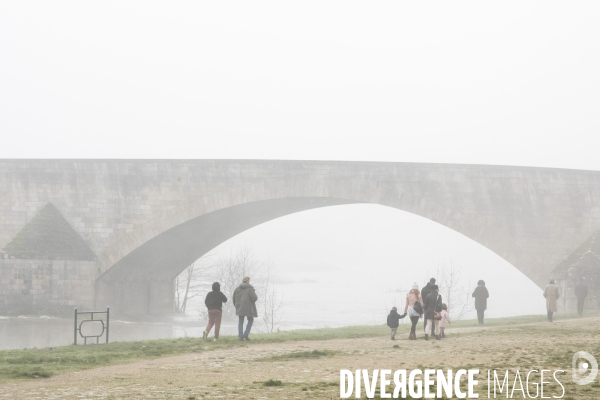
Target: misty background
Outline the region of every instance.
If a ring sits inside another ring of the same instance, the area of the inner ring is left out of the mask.
[[[490,293],[486,317],[499,317],[545,313],[545,303],[541,289],[510,264],[483,246],[452,230],[425,218],[384,206],[363,204],[330,207],[302,212],[277,219],[249,230],[224,243],[208,254],[208,263],[219,257],[229,257],[241,248],[249,248],[257,259],[265,263],[270,261],[276,273],[274,282],[282,301],[282,329],[325,327],[385,323],[384,319],[392,306],[397,306],[402,312],[406,295],[415,281],[421,289],[431,277],[436,277],[439,284],[438,267],[449,270],[452,264],[460,269],[460,279],[456,287],[472,305],[471,295],[479,279],[484,279]],[[186,311],[192,315],[198,310],[204,316],[203,296]],[[472,309],[462,319],[476,318]],[[463,301],[458,294],[454,301]]]
[[[545,2],[458,3],[262,2],[197,3],[193,2],[31,2],[7,1],[0,3],[0,158],[159,158],[351,160],[512,165],[599,170],[600,49],[600,3],[589,1],[573,3]],[[247,231],[215,249],[214,254],[226,254],[241,245],[247,245],[261,258],[270,259],[277,270],[277,285],[284,294],[287,328],[384,322],[386,309],[403,298],[413,281],[423,285],[430,271],[452,262],[461,267],[464,286],[484,278],[490,291],[488,317],[544,313],[543,291],[497,255],[460,234],[428,220],[398,210],[363,204],[312,210],[280,218]]]

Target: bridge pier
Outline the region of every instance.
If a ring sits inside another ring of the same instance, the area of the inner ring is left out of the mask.
[[[96,262],[88,261],[28,259],[6,258],[0,257],[0,315],[37,315],[41,314],[70,316],[74,307],[84,310],[102,309],[110,305],[112,314],[118,316],[140,316],[173,314],[174,310],[174,280],[162,278],[140,279],[96,279],[97,267]]]
[[[97,266],[95,261],[30,259],[7,258],[5,254],[0,253],[0,315],[71,315],[74,307],[82,309],[90,309],[93,305],[93,289]]]
[[[98,279],[96,283],[95,304],[96,309],[111,306],[111,315],[136,317],[134,316],[162,315],[174,313],[175,309],[174,301],[175,297],[174,280],[154,278],[150,279],[134,279],[130,278],[118,279],[114,278],[110,280],[104,279]]]

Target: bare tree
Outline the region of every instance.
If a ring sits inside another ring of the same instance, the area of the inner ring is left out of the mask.
[[[265,325],[267,332],[272,333],[279,329],[283,324],[284,313],[282,309],[283,303],[283,295],[280,296],[273,281],[274,281],[275,274],[273,270],[272,264],[268,263],[266,266],[263,277],[264,289],[263,301],[264,307],[263,321]]]
[[[175,278],[175,302],[177,310],[182,313],[186,312],[188,301],[202,294],[202,279],[207,279],[211,266],[206,258],[201,258],[187,267],[184,271]]]
[[[245,276],[249,276],[258,296],[257,307],[261,314],[267,332],[274,332],[283,325],[283,294],[280,294],[274,283],[275,273],[272,263],[258,259],[247,245],[231,251],[228,255],[219,257],[214,261],[208,261],[206,257],[201,258],[191,265],[176,278],[176,301],[177,307],[181,312],[185,312],[189,300],[204,293],[201,280],[209,278],[220,283],[221,289],[231,300],[223,305],[223,316],[230,319],[234,319],[236,314],[232,299],[234,290],[239,286]]]
[[[454,320],[459,320],[474,310],[474,304],[470,295],[470,280],[466,287],[461,284],[461,267],[456,265],[451,260],[448,265],[444,264],[438,265],[435,275],[437,284],[444,303],[448,306],[448,311]]]
[[[221,291],[231,298],[234,291],[241,282],[244,276],[251,276],[251,282],[259,296],[259,302],[262,301],[260,295],[263,291],[263,282],[262,278],[264,266],[250,250],[248,246],[243,246],[232,252],[227,256],[221,256],[212,266],[214,280],[220,282],[221,286]],[[235,318],[235,308],[232,300],[223,305],[223,315],[230,318]]]

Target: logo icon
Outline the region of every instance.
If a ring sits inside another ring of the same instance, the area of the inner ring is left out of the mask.
[[[578,385],[586,385],[594,381],[594,380],[598,374],[598,364],[596,359],[592,355],[584,351],[580,351],[575,353],[572,360],[572,365],[573,381]],[[589,372],[589,376],[584,375]]]

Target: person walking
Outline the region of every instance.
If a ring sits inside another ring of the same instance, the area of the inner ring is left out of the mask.
[[[440,338],[444,338],[445,336],[445,331],[446,323],[450,324],[452,323],[448,310],[446,303],[442,304],[441,318],[439,322]]]
[[[423,287],[421,291],[421,295],[423,300],[427,297],[432,290],[432,286],[436,284],[436,280],[435,278],[431,278],[429,282],[427,283],[425,287]],[[426,328],[427,324],[427,321],[424,317],[424,330],[427,334]],[[433,333],[435,332],[431,331],[431,335],[435,334]]]
[[[390,326],[391,332],[391,340],[396,340],[395,336],[397,332],[397,328],[399,327],[399,320],[404,318],[406,315],[406,313],[402,315],[398,314],[397,309],[397,307],[393,307],[390,312],[387,318],[387,324],[389,328]]]
[[[215,327],[214,341],[218,341],[222,316],[222,305],[228,301],[227,297],[220,291],[220,283],[215,281],[212,285],[212,291],[206,295],[205,302],[208,312],[208,323],[203,335],[203,339],[206,340],[213,326]]]
[[[240,341],[245,340],[250,340],[249,336],[254,319],[257,315],[256,301],[258,300],[254,287],[249,283],[250,278],[247,276],[243,278],[243,282],[235,289],[233,296],[233,302],[236,309],[236,314],[239,318],[238,327],[238,337]],[[244,328],[244,318],[247,318],[248,322],[245,331]]]
[[[416,331],[417,324],[423,310],[423,300],[420,292],[418,288],[418,284],[415,282],[406,297],[405,307],[404,314],[409,316],[411,323],[411,328],[409,336],[409,340],[417,340]],[[415,303],[420,303],[416,308],[422,312],[415,310]]]
[[[424,309],[426,324],[425,336],[425,340],[429,340],[429,336],[428,333],[431,329],[434,333],[432,337],[434,337],[438,340],[440,339],[439,334],[439,327],[440,313],[442,309],[442,300],[441,296],[438,291],[439,289],[437,285],[432,285],[430,293],[427,296],[424,301]]]
[[[475,289],[472,295],[475,299],[475,308],[477,312],[478,321],[479,325],[484,325],[484,314],[487,307],[487,300],[489,297],[489,293],[487,289],[483,280],[479,280],[478,285]]]
[[[585,299],[588,293],[588,286],[584,283],[583,279],[580,279],[579,283],[575,286],[574,291],[575,294],[577,298],[577,311],[579,316],[582,316],[583,314],[584,307],[585,303]]]
[[[549,283],[545,288],[543,294],[546,299],[547,315],[549,322],[553,322],[553,313],[557,311],[557,301],[560,296],[560,291],[558,287],[555,283],[554,279],[551,279]]]

